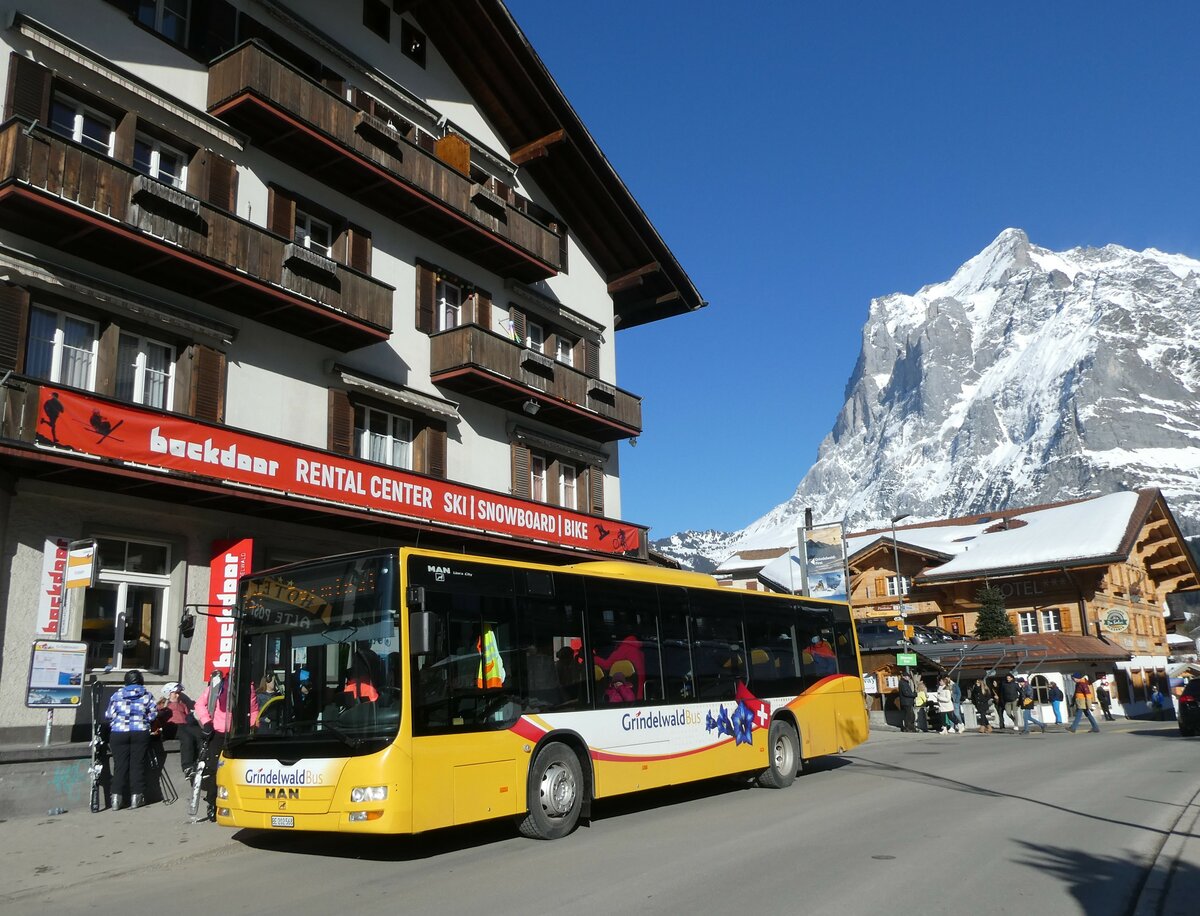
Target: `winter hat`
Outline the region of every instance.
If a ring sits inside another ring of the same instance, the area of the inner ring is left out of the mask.
[[[164,698],[169,698],[170,694],[177,691],[182,693],[183,689],[182,684],[178,682],[167,682],[162,688],[161,696]]]

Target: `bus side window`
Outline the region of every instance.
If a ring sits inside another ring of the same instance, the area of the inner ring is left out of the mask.
[[[653,585],[597,579],[586,582],[589,630],[591,638],[592,665],[596,680],[597,699],[600,706],[627,705],[645,701],[648,674],[659,675],[657,619],[657,594]]]
[[[693,604],[690,625],[696,695],[702,699],[733,699],[737,681],[745,682],[747,675],[746,652],[743,644],[741,596],[724,592],[700,593],[692,592]]]

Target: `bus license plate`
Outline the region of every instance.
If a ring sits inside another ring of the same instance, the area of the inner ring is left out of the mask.
[[[294,827],[294,816],[289,815],[287,816],[271,816],[271,827],[285,827],[290,828]]]

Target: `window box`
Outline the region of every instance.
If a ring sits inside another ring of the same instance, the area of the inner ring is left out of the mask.
[[[331,280],[336,279],[337,273],[337,263],[333,260],[299,242],[291,242],[285,247],[284,264],[298,274]]]
[[[476,182],[471,186],[471,201],[480,209],[491,214],[501,220],[507,221],[507,205],[504,199],[481,183]]]
[[[542,369],[552,377],[554,369],[554,360],[528,347],[522,350],[521,359],[523,365],[533,366]]]
[[[359,111],[355,117],[354,130],[372,145],[379,147],[398,159],[403,159],[402,139],[411,130],[412,125],[404,121],[399,127],[365,111]]]
[[[173,214],[182,222],[195,223],[200,221],[200,201],[184,192],[147,175],[137,175],[133,181],[132,200],[147,209],[165,215]]]
[[[616,388],[612,385],[597,379],[588,379],[588,396],[611,406],[615,405],[617,396]]]

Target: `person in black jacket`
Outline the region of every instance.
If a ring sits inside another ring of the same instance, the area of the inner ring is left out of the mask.
[[[1004,710],[1012,720],[1012,730],[1019,731],[1018,721],[1020,716],[1020,689],[1012,671],[1006,675],[1001,685],[1001,692],[1000,699]],[[1001,716],[1001,728],[1003,728],[1003,716]]]
[[[915,715],[915,703],[917,692],[909,672],[901,676],[899,684],[899,702],[903,717],[902,732],[916,732]]]
[[[979,733],[984,734],[992,733],[993,729],[990,723],[989,716],[993,700],[992,691],[986,681],[981,679],[975,683],[970,693],[971,701],[976,710],[979,723]]]

